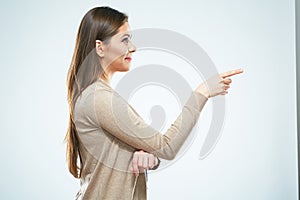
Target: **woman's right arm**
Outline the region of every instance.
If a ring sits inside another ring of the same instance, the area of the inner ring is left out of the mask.
[[[166,132],[167,133],[162,134],[148,125],[144,121],[136,112],[123,98],[113,91],[99,89],[95,91],[94,104],[95,113],[99,127],[103,129],[129,145],[137,149],[141,149],[163,159],[171,160],[175,157],[197,121],[200,113],[209,97],[215,96],[219,94],[224,94],[225,89],[224,85],[226,81],[220,85],[220,80],[213,78],[202,84],[193,92],[187,102],[182,109],[180,114],[175,121]]]

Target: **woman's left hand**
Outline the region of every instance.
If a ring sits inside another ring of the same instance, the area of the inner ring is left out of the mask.
[[[144,150],[141,150],[134,152],[132,163],[132,165],[130,169],[135,175],[136,176],[140,175],[139,174],[139,172],[145,172],[143,171],[147,169],[151,169],[154,167],[158,164],[158,158],[153,155],[143,151]]]

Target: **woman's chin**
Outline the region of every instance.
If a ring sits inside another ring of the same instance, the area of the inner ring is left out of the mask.
[[[130,70],[130,68],[121,68],[123,69],[119,69],[118,72],[126,72]]]
[[[118,71],[122,72],[126,72],[130,70],[130,65],[127,65],[123,67]]]

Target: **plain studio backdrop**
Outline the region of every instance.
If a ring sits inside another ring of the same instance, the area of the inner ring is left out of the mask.
[[[211,101],[205,106],[197,125],[197,135],[183,156],[168,167],[149,174],[148,195],[150,200],[158,199],[249,200],[297,200],[296,84],[295,47],[295,6],[293,0],[235,0],[223,1],[219,0],[203,1],[123,1],[119,0],[109,1],[19,1],[1,1],[0,11],[1,35],[0,39],[1,73],[0,85],[1,89],[1,138],[0,142],[1,170],[0,188],[1,199],[30,199],[34,200],[73,199],[79,188],[79,181],[74,179],[68,172],[66,162],[64,137],[67,129],[68,113],[66,78],[74,47],[76,35],[80,21],[85,13],[94,6],[110,6],[128,14],[132,30],[143,28],[158,28],[170,30],[184,35],[202,47],[214,63],[219,72],[241,67],[245,70],[244,74],[234,77],[229,94],[225,97],[226,107],[225,119],[219,141],[211,153],[203,160],[198,159],[211,119]],[[174,95],[164,88],[154,85],[142,88],[134,93],[130,101],[145,119],[150,122],[149,111],[152,106],[159,104],[165,109],[166,123],[163,130],[167,128],[179,112]],[[166,52],[152,51],[135,52],[131,68],[137,68],[142,64],[162,64],[176,70],[195,88],[202,80],[196,77],[188,70],[190,66],[179,58]],[[117,74],[111,85],[115,86],[124,74]]]

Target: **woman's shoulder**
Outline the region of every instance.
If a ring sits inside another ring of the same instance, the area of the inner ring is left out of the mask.
[[[113,92],[114,91],[112,87],[108,84],[102,80],[100,79],[99,79],[94,83],[95,87],[95,90],[104,90]]]
[[[97,93],[104,91],[107,91],[113,93],[114,91],[111,86],[106,83],[105,82],[100,80],[99,78],[98,80],[97,80],[85,88],[82,93],[84,97],[85,96],[88,96],[92,94]]]
[[[97,80],[91,84],[84,89],[79,96],[77,100],[78,104],[80,102],[85,102],[89,100],[90,100],[92,99],[90,98],[95,96],[95,94],[104,93],[114,93],[113,89],[107,84],[104,82],[100,80]]]

